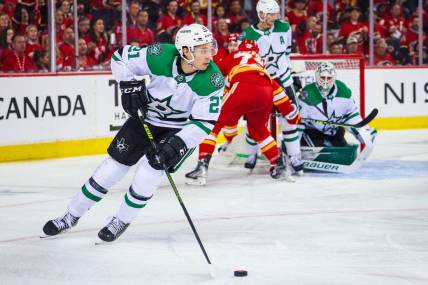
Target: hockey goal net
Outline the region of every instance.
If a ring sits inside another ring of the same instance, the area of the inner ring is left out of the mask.
[[[303,87],[315,81],[315,71],[320,63],[325,61],[329,61],[336,67],[337,79],[343,82],[351,89],[353,97],[360,108],[360,113],[364,118],[365,110],[364,76],[365,62],[364,57],[356,55],[292,55],[291,60],[292,72],[294,73],[293,77],[299,77]],[[246,132],[245,121],[241,120],[240,125],[241,125],[240,132],[228,149],[227,152],[219,156],[216,161],[229,165],[244,164],[247,152],[246,148],[245,135]],[[270,122],[271,130],[277,132],[276,119],[274,115]],[[225,142],[220,139],[220,143]]]
[[[342,81],[350,88],[355,99],[360,108],[360,112],[363,117],[365,113],[364,102],[364,76],[365,62],[364,57],[356,55],[294,55],[291,58],[292,71],[296,74],[293,75],[300,78],[303,86],[304,86],[315,81],[315,70],[321,62],[328,61],[332,63],[335,66],[337,75],[337,79]]]

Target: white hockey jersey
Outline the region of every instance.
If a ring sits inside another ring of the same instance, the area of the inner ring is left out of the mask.
[[[304,87],[301,93],[297,98],[301,115],[303,122],[299,131],[303,131],[305,128],[316,129],[324,134],[332,136],[336,134],[338,127],[330,125],[318,123],[309,120],[305,121],[304,118],[309,118],[318,120],[352,124],[362,121],[357,104],[356,104],[351,91],[342,81],[336,80],[332,89],[328,95],[324,98],[317,87],[316,83],[312,83]],[[361,144],[365,146],[366,150],[365,156],[368,156],[373,147],[373,142],[376,131],[367,126],[359,129],[351,128],[349,130]]]
[[[286,22],[277,19],[269,30],[263,31],[259,30],[256,25],[252,25],[245,30],[242,36],[242,38],[256,41],[258,45],[260,55],[264,61],[266,68],[271,76],[279,81],[283,87],[289,87],[292,83],[290,57],[292,42],[292,33],[290,25]]]
[[[157,44],[142,48],[127,45],[112,54],[111,67],[113,75],[118,82],[132,80],[137,76],[149,76],[150,81],[147,85],[149,103],[146,121],[155,126],[182,129],[177,133],[189,148],[197,146],[211,131],[219,115],[224,86],[224,78],[216,65],[212,61],[206,71],[199,71],[189,75],[179,74],[177,65],[180,61],[180,57],[174,45],[166,44]]]

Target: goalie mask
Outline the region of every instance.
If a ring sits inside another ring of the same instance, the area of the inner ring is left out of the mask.
[[[278,4],[275,0],[259,0],[257,3],[256,8],[257,14],[261,22],[265,22],[266,20],[266,16],[268,15],[272,15],[276,18],[275,19],[279,17],[280,9],[279,5]]]
[[[191,65],[195,59],[196,47],[207,44],[212,44],[209,48],[200,52],[209,52],[213,57],[217,52],[217,42],[215,41],[211,32],[208,28],[202,25],[196,23],[180,28],[176,34],[175,45],[180,55],[185,61]],[[183,49],[186,46],[189,50],[192,58],[189,59],[184,56]]]
[[[317,68],[315,72],[315,77],[317,86],[323,96],[327,96],[333,86],[336,79],[336,73],[335,68],[333,64],[329,62],[322,62]]]

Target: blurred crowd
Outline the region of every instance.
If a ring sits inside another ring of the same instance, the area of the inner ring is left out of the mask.
[[[58,71],[72,71],[77,69],[75,62],[78,60],[78,70],[100,70],[109,68],[111,54],[122,44],[121,0],[77,0],[78,33],[74,32],[74,9],[72,0],[57,0],[55,9],[56,45],[56,66]],[[47,0],[0,0],[0,72],[47,72],[49,68],[48,39],[48,13]],[[127,21],[126,25],[127,43],[138,47],[142,47],[156,42],[173,43],[175,34],[179,27],[193,23],[208,24],[207,10],[208,0],[129,0],[127,6]],[[418,63],[418,34],[419,24],[417,0],[375,0],[374,65],[409,65]],[[327,45],[329,54],[361,54],[367,58],[369,53],[368,0],[329,0],[328,11]],[[290,23],[293,33],[293,53],[312,54],[322,53],[322,40],[323,0],[288,0],[284,19]],[[240,33],[258,20],[255,9],[257,0],[212,0],[212,27],[214,35],[220,47],[225,47],[229,33]],[[424,44],[423,49],[423,64],[428,64],[427,50],[428,20],[428,0],[424,0],[423,23]],[[78,54],[76,60],[75,47],[75,39],[78,34]]]

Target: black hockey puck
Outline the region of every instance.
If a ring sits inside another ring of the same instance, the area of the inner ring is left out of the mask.
[[[234,276],[237,277],[244,277],[248,275],[248,272],[245,270],[235,270],[234,272]]]

